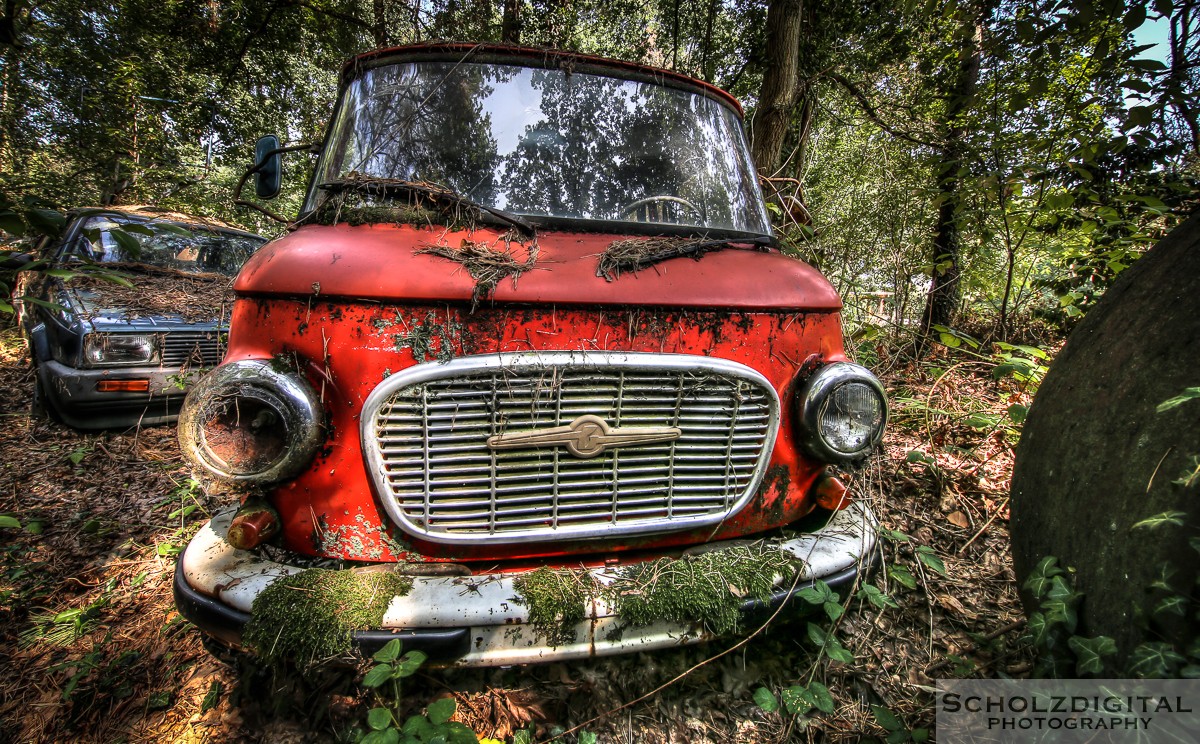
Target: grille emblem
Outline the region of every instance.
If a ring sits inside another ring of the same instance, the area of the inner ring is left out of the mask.
[[[681,437],[681,430],[677,427],[627,427],[613,428],[603,419],[594,415],[582,415],[567,425],[538,430],[513,432],[492,436],[487,441],[488,446],[494,450],[563,446],[574,456],[584,459],[595,457],[610,449],[619,447],[675,441]]]

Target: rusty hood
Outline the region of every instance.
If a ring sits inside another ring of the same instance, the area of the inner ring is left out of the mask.
[[[841,300],[829,282],[813,267],[772,250],[766,252],[733,247],[714,250],[698,258],[684,256],[667,259],[636,271],[625,271],[611,281],[598,274],[600,258],[617,241],[639,240],[626,235],[542,230],[534,241],[508,240],[502,231],[486,228],[459,231],[402,224],[345,225],[306,225],[260,249],[243,268],[233,288],[239,295],[344,297],[372,301],[469,302],[480,294],[470,264],[455,259],[456,252],[485,248],[509,254],[522,268],[518,277],[506,276],[496,283],[487,300],[496,303],[644,306],[835,312],[841,308]]]

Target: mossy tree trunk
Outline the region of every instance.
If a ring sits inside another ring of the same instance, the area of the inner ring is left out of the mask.
[[[1200,560],[1188,541],[1197,535],[1200,478],[1194,477],[1200,455],[1200,397],[1160,412],[1158,406],[1200,383],[1200,216],[1179,227],[1128,270],[1124,272],[1079,325],[1052,366],[1032,406],[1017,452],[1011,499],[1013,556],[1018,579],[1026,577],[1044,556],[1058,556],[1061,565],[1074,567],[1076,589],[1084,593],[1077,635],[1108,635],[1117,641],[1119,653],[1110,672],[1121,672],[1128,651],[1145,640],[1183,642],[1195,635],[1195,618],[1154,611],[1167,592],[1150,587],[1168,569],[1172,591],[1187,596],[1193,589]],[[1182,512],[1183,526],[1134,527],[1139,521],[1168,512]]]

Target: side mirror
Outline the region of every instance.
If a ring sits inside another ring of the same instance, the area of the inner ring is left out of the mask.
[[[275,135],[267,135],[260,138],[255,144],[255,163],[254,170],[256,195],[263,199],[271,199],[276,197],[281,189],[282,175],[280,141]]]

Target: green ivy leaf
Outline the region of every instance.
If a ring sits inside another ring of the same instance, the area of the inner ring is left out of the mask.
[[[368,714],[368,724],[370,728],[376,731],[381,731],[391,725],[393,720],[391,712],[386,708],[378,707],[370,710]]]
[[[1152,516],[1142,520],[1132,525],[1131,529],[1145,528],[1150,529],[1155,529],[1165,525],[1180,526],[1184,524],[1182,517],[1187,516],[1186,512],[1174,510],[1170,510]]]
[[[444,724],[440,727],[445,734],[446,740],[446,744],[478,744],[478,737],[473,730],[465,725],[455,721],[451,721]],[[579,742],[583,742],[584,740],[581,735]]]
[[[1186,596],[1176,594],[1166,597],[1157,604],[1154,610],[1154,614],[1172,614],[1185,618],[1190,602]]]
[[[863,584],[859,592],[859,597],[868,600],[871,604],[880,609],[893,608],[898,608],[899,606],[891,597],[874,585],[870,584]]]
[[[812,682],[808,687],[808,692],[815,704],[818,710],[827,714],[833,714],[835,706],[833,698],[827,686],[818,682]]]
[[[925,565],[940,575],[946,576],[946,569],[944,563],[936,554],[932,548],[928,546],[918,546],[915,550],[916,557]]]
[[[597,744],[598,740],[598,735],[592,732],[586,731],[581,731],[578,736],[577,744]]]
[[[836,599],[836,596],[828,585],[823,581],[816,581],[813,586],[802,589],[799,593],[800,597],[810,604],[816,606],[822,605],[832,599]]]
[[[877,705],[870,705],[872,713],[877,723],[889,732],[906,731],[905,727],[903,723],[890,709]]]
[[[1115,654],[1117,649],[1113,639],[1106,636],[1098,636],[1090,639],[1077,636],[1071,636],[1068,642],[1069,647],[1076,653],[1076,671],[1079,676],[1099,674],[1103,671],[1103,657]]]
[[[1028,414],[1028,407],[1020,404],[1012,404],[1007,409],[1007,413],[1011,421],[1016,424],[1021,424],[1025,422]]]
[[[1042,559],[1031,573],[1024,583],[1024,588],[1032,594],[1035,598],[1040,599],[1045,595],[1048,590],[1050,581],[1053,577],[1063,574],[1063,570],[1057,566],[1057,557],[1050,556]]]
[[[1169,644],[1161,642],[1144,642],[1136,647],[1130,655],[1129,664],[1129,673],[1134,676],[1142,678],[1165,678],[1172,677],[1177,667],[1187,660]]]
[[[830,601],[823,604],[823,609],[831,621],[836,621],[841,617],[844,611],[842,606],[837,601]]]
[[[514,732],[512,744],[533,744],[533,739],[532,734],[527,728]]]
[[[1051,631],[1053,626],[1048,621],[1044,613],[1040,612],[1032,612],[1028,619],[1026,627],[1031,643],[1034,647],[1040,648],[1045,646],[1048,635]]]
[[[55,210],[39,208],[34,208],[26,212],[26,218],[32,227],[40,233],[54,237],[59,236],[66,225],[66,218],[62,213]]]
[[[427,715],[430,721],[435,725],[439,725],[445,723],[454,715],[456,708],[456,701],[452,696],[434,701],[427,708]]]
[[[435,731],[434,727],[425,716],[413,715],[406,720],[402,728],[402,732],[406,735],[415,738],[419,741],[427,741]]]
[[[402,648],[402,642],[398,639],[392,639],[372,656],[372,660],[383,663],[389,663],[395,661],[400,655]]]
[[[902,532],[888,528],[880,527],[878,530],[878,534],[883,538],[895,542],[907,542],[911,539],[910,536]]]
[[[888,567],[887,573],[890,578],[900,584],[910,589],[916,589],[917,585],[916,579],[908,569],[902,566],[894,565]]]
[[[778,710],[779,704],[775,696],[771,691],[764,687],[759,687],[753,694],[753,700],[761,709],[769,713],[772,713]]]
[[[797,685],[786,688],[781,691],[781,695],[785,709],[792,715],[805,715],[817,706],[814,698],[805,687]]]
[[[832,660],[847,664],[854,663],[854,655],[847,649],[834,639],[830,638],[825,650],[827,656]]]
[[[427,654],[419,650],[413,650],[404,654],[395,667],[392,676],[396,678],[404,678],[415,674],[427,658]]]
[[[1078,592],[1074,592],[1063,576],[1055,576],[1050,579],[1049,588],[1041,605],[1048,623],[1055,624],[1060,623],[1066,626],[1068,632],[1074,632],[1078,620],[1075,606],[1082,595]]]
[[[223,694],[223,686],[220,680],[214,680],[211,684],[207,692],[202,701],[201,712],[203,714],[219,705]]]
[[[110,236],[114,239],[123,252],[125,260],[137,260],[140,258],[142,249],[141,243],[131,235],[119,229],[113,229],[109,231]]]
[[[363,679],[362,684],[369,688],[377,688],[392,677],[393,669],[390,664],[380,664],[375,666],[367,672]]]

